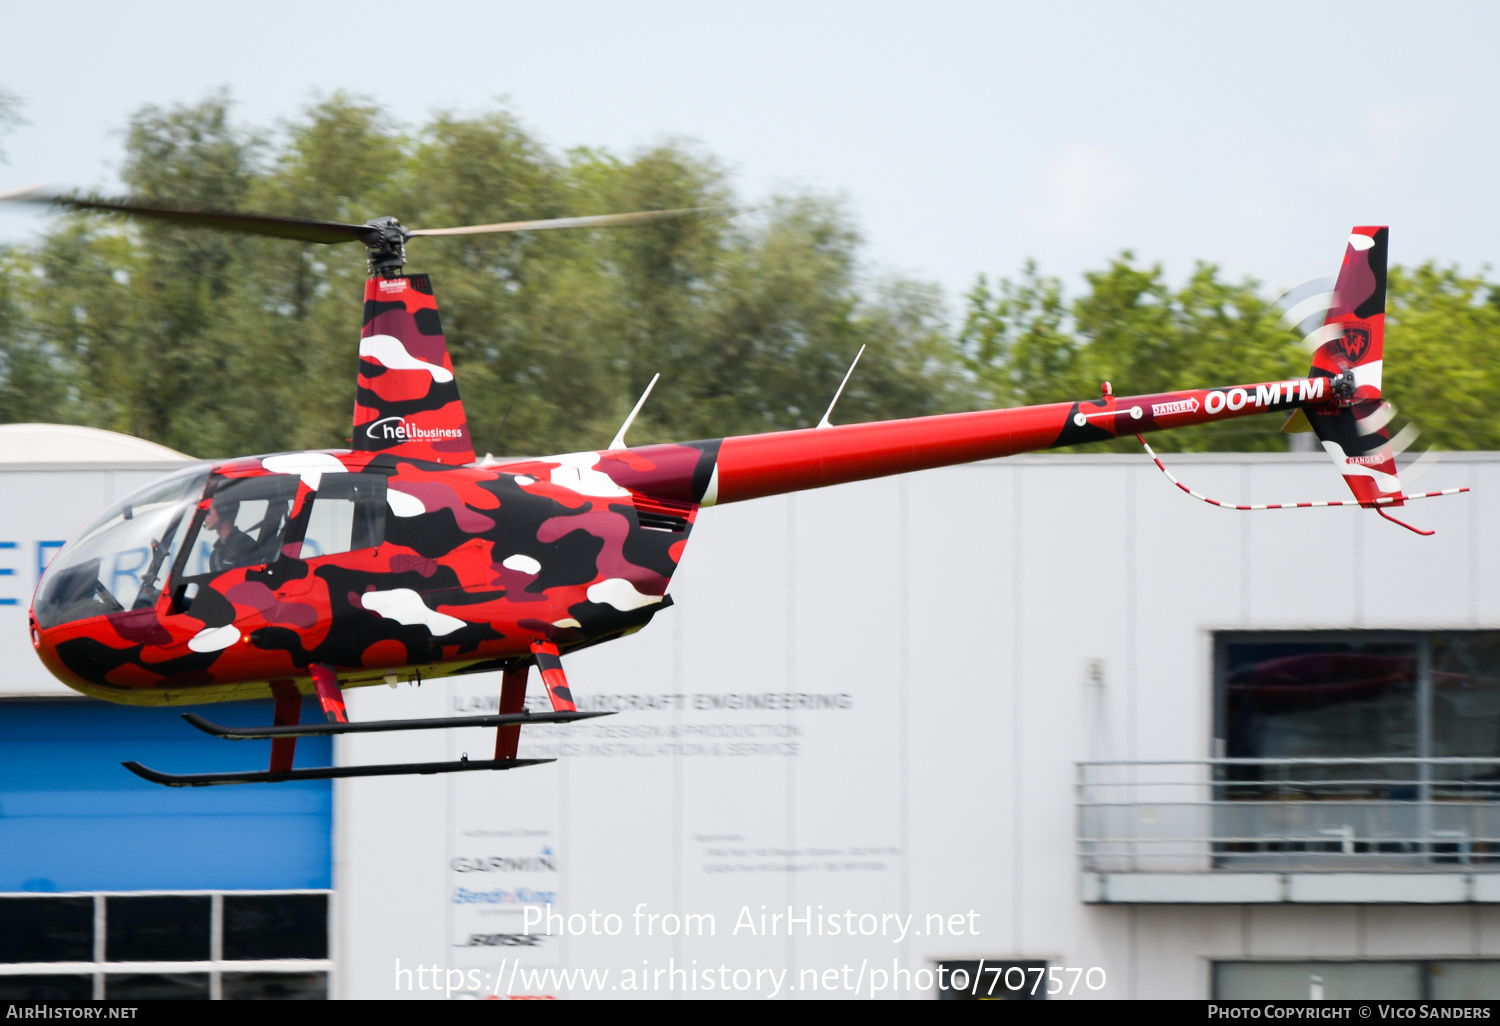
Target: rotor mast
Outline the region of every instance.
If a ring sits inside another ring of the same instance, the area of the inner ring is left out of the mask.
[[[411,231],[402,226],[396,217],[388,216],[370,220],[365,224],[371,231],[360,238],[367,248],[367,273],[369,277],[395,278],[401,275],[405,262],[404,244],[411,236]]]

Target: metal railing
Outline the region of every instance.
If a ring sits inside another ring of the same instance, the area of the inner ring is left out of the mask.
[[[1262,759],[1225,758],[1204,760],[1083,762],[1078,764],[1078,852],[1083,871],[1096,873],[1253,871],[1266,872],[1500,871],[1500,758],[1346,758]]]

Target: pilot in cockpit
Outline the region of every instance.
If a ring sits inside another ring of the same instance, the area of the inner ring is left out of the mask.
[[[205,516],[204,526],[215,533],[219,539],[213,544],[209,560],[210,571],[214,573],[256,563],[256,543],[247,533],[237,528],[235,522],[240,503],[227,499],[214,502]]]

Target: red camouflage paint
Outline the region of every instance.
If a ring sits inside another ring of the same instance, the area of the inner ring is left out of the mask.
[[[94,594],[73,599],[68,617],[37,613],[56,573],[49,567],[33,604],[34,643],[47,669],[73,688],[110,701],[147,704],[207,702],[276,695],[279,721],[291,716],[287,688],[312,692],[314,674],[325,675],[324,708],[334,718],[342,713],[338,688],[486,670],[506,670],[503,706],[514,712],[524,694],[525,667],[537,662],[555,709],[573,709],[558,657],[639,629],[670,602],[666,592],[703,506],[1261,413],[1306,409],[1315,425],[1363,415],[1378,398],[1378,377],[1351,402],[1334,395],[1332,377],[1378,358],[1383,348],[1384,228],[1378,234],[1345,265],[1377,282],[1382,313],[1371,313],[1375,291],[1330,313],[1330,320],[1369,332],[1369,339],[1340,336],[1345,364],[1321,351],[1309,378],[821,428],[519,460],[475,462],[430,283],[422,275],[370,280],[367,289],[353,449],[239,458],[214,465],[201,497],[191,498],[185,537],[194,540],[216,503],[249,487],[275,486],[284,497],[285,521],[251,564],[189,574],[191,541],[177,553],[164,587],[139,608],[91,611]],[[346,550],[320,554],[305,544],[319,505],[339,502],[365,518]],[[503,728],[497,738],[497,758],[514,757],[516,729]],[[75,539],[53,562],[64,564]]]

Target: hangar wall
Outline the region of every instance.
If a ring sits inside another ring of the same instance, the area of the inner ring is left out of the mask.
[[[27,611],[41,571],[68,539],[97,513],[146,484],[186,465],[185,461],[92,461],[86,458],[51,462],[5,462],[10,454],[0,448],[0,658],[8,671],[0,677],[0,696],[48,696],[75,697],[75,693],[51,677],[36,658],[27,636]]]
[[[534,967],[610,971],[614,987],[641,970],[690,987],[693,969],[750,970],[748,993],[769,993],[777,971],[796,996],[838,996],[879,968],[902,997],[932,996],[899,974],[945,960],[1103,969],[1106,986],[1076,995],[1208,997],[1215,959],[1472,958],[1500,953],[1500,917],[1492,906],[1088,904],[1081,901],[1075,838],[1076,762],[1089,759],[1204,759],[1212,753],[1211,642],[1214,630],[1494,626],[1500,619],[1492,509],[1482,501],[1500,482],[1494,454],[1453,454],[1422,486],[1472,485],[1475,495],[1412,504],[1410,518],[1439,532],[1423,539],[1356,509],[1230,513],[1185,498],[1141,455],[1028,456],[704,510],[671,590],[676,603],[639,635],[568,658],[574,697],[621,713],[566,728],[524,730],[521,755],[557,756],[556,764],[502,774],[337,783],[336,847],[343,994],[361,997],[433,997],[396,970],[421,965],[460,970],[463,992],[503,992]],[[1343,486],[1320,453],[1170,456],[1181,476],[1201,492],[1237,501],[1337,498]],[[353,716],[444,715],[493,706],[498,680],[477,677],[398,690],[365,689],[351,698]],[[341,762],[447,759],[487,751],[484,731],[340,739]],[[872,936],[761,933],[762,912],[853,916]],[[619,914],[621,935],[570,934],[568,920],[526,929],[524,905],[550,899],[563,915]],[[636,912],[714,915],[715,937],[637,935]],[[890,916],[914,915],[906,940],[895,941]]]
[[[558,762],[508,773],[338,781],[330,811],[304,810],[332,844],[332,995],[378,999],[558,992],[574,996],[849,996],[852,992],[930,998],[935,961],[1100,969],[1074,996],[1207,997],[1216,961],[1492,959],[1500,954],[1500,918],[1494,905],[1366,902],[1315,906],[1084,902],[1075,845],[1078,761],[1202,758],[1212,755],[1212,636],[1221,629],[1500,627],[1494,514],[1483,498],[1500,486],[1500,455],[1452,454],[1422,486],[1472,485],[1476,494],[1412,505],[1409,518],[1439,532],[1424,540],[1354,509],[1236,514],[1195,503],[1171,487],[1142,455],[1028,456],[704,510],[671,590],[676,604],[638,635],[567,659],[579,706],[619,709],[618,715],[561,728],[526,728],[521,753]],[[0,654],[7,659],[0,706],[0,729],[24,732],[24,720],[68,693],[44,674],[25,637],[25,610],[40,555],[100,507],[176,465],[0,466],[0,543],[0,599]],[[1319,454],[1170,456],[1181,477],[1201,491],[1238,502],[1335,497],[1343,487]],[[351,692],[353,718],[457,715],[495,707],[495,676]],[[341,737],[333,757],[351,763],[482,757],[495,742],[484,730]],[[121,719],[90,783],[33,777],[33,795],[72,789],[85,804],[120,784],[107,764],[175,728],[146,711],[73,700]],[[196,736],[181,757],[226,768],[257,749]],[[234,890],[268,886],[230,861],[227,879],[176,877],[172,887]],[[141,792],[193,830],[191,790]],[[154,850],[190,867],[204,860],[159,831]],[[610,971],[598,984],[534,976],[537,970]],[[272,865],[294,866],[297,844],[270,834]],[[162,884],[103,877],[79,886],[114,891]],[[0,830],[14,827],[14,795],[0,793]],[[271,803],[321,800],[266,788]],[[298,763],[323,757],[304,741]],[[113,857],[102,838],[92,858]]]
[[[113,705],[84,698],[52,679],[31,649],[26,615],[41,569],[69,537],[107,506],[186,463],[164,448],[102,431],[51,425],[0,426],[0,665],[0,898],[0,996],[16,999],[321,996],[328,991],[328,893],[332,885],[332,788],[326,781],[271,788],[164,789],[125,772],[120,761],[133,759],[186,771],[209,763],[229,768],[260,768],[264,751],[225,744],[186,726],[176,709]],[[250,702],[219,711],[220,719],[269,723],[270,702]],[[301,744],[302,757],[323,762],[332,756],[328,739],[309,739]],[[158,450],[156,459],[142,461],[137,449]],[[319,714],[313,701],[303,716]]]

